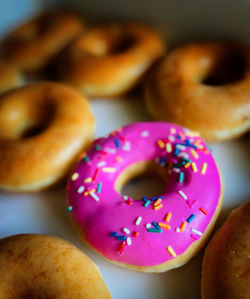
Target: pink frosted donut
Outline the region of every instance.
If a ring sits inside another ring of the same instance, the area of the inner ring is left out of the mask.
[[[161,272],[181,266],[194,256],[204,243],[212,229],[220,211],[223,197],[222,187],[219,172],[215,162],[210,152],[202,140],[194,133],[177,125],[161,122],[148,122],[128,125],[113,132],[107,137],[96,140],[85,156],[72,173],[68,185],[68,210],[78,232],[91,247],[107,259],[122,266],[139,271],[148,272]],[[146,194],[139,201],[122,195],[120,191],[125,182],[145,171],[158,172],[166,182],[163,192],[154,198],[148,198]]]

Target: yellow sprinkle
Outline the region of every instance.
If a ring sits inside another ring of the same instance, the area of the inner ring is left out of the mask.
[[[193,171],[196,172],[197,172],[197,167],[194,161],[193,163],[192,161],[191,166]]]
[[[206,172],[207,167],[207,163],[203,163],[202,167],[201,174],[205,174]]]
[[[167,213],[164,220],[167,222],[169,222],[171,218],[172,214],[173,213],[168,212],[170,213]]]
[[[74,182],[79,176],[79,174],[75,172],[72,176],[71,178]]]
[[[171,246],[168,246],[167,248],[168,252],[172,255],[170,256],[176,257],[176,253],[174,251]]]
[[[184,167],[187,168],[191,165],[189,164],[191,163],[187,162]]]
[[[103,167],[102,170],[104,172],[108,172],[112,173],[115,172],[116,169],[111,167]]]
[[[166,146],[166,151],[169,153],[173,152],[172,151],[172,147],[170,143],[167,143]]]
[[[162,200],[163,199],[159,198],[154,202],[153,206],[157,206]]]
[[[92,182],[92,178],[91,177],[87,177],[89,178],[84,179],[84,183],[88,183]]]
[[[167,224],[162,223],[158,223],[159,226],[166,229],[170,230],[171,228],[171,226]]]
[[[154,206],[154,210],[157,210],[163,207],[163,206],[164,205],[160,204],[156,206]]]
[[[180,227],[180,231],[183,232],[185,229],[187,222],[185,221],[183,221]]]
[[[199,157],[199,156],[194,149],[191,149],[190,152],[194,157],[194,158],[198,159]]]
[[[164,146],[165,146],[163,141],[162,140],[158,140],[158,142],[157,143],[160,148],[164,148]]]
[[[171,129],[170,127],[170,132],[171,134],[175,134],[176,133],[176,129],[172,127]]]
[[[119,156],[117,156],[116,159],[118,162],[122,162],[122,158]]]

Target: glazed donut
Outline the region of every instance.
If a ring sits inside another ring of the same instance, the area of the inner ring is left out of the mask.
[[[176,125],[162,122],[150,123],[137,123],[126,126],[111,133],[108,137],[97,140],[90,149],[71,175],[68,186],[68,208],[73,224],[77,231],[92,248],[109,260],[117,264],[137,271],[148,272],[163,272],[183,265],[194,256],[204,243],[212,229],[220,211],[223,195],[219,171],[212,156],[202,140],[193,133]],[[120,191],[125,182],[148,171],[152,173],[158,173],[166,184],[162,193],[153,198],[143,196],[141,200],[135,200],[127,196],[121,195]]]
[[[122,94],[133,87],[142,77],[156,59],[163,54],[164,48],[163,42],[156,32],[145,26],[134,24],[111,24],[93,29],[70,46],[59,66],[59,76],[61,80],[74,86],[80,90],[86,95],[92,97],[110,97]]]
[[[21,85],[23,81],[23,80],[19,72],[10,66],[2,62],[0,62],[0,94],[9,90],[15,87],[17,87]]]
[[[43,298],[64,299],[111,298],[110,294],[96,265],[80,250],[71,244],[61,239],[55,237],[42,235],[23,234],[0,239],[0,298],[5,299]]]
[[[0,188],[13,191],[29,191],[38,190],[46,187],[59,180],[66,172],[83,147],[89,143],[93,133],[94,123],[94,119],[87,102],[80,94],[70,88],[60,84],[46,82],[44,83],[38,83],[20,88],[4,94],[0,98],[0,181]]]
[[[182,46],[174,50],[161,61],[152,72],[146,84],[145,89],[146,102],[149,112],[157,119],[173,122],[182,125],[199,132],[205,139],[210,141],[217,140],[224,140],[236,137],[250,129],[250,55],[249,46],[233,43],[217,43],[196,43]]]
[[[47,12],[23,24],[8,35],[2,42],[2,56],[4,61],[13,65],[23,71],[31,72],[35,72],[40,70],[46,66],[66,45],[79,35],[82,30],[82,22],[80,18],[73,14],[68,12]]]
[[[250,200],[233,211],[219,230],[218,230],[209,243],[206,249],[203,261],[202,280],[202,299],[236,299],[240,298],[245,299],[250,298],[250,289],[249,285],[250,279],[250,264],[249,260],[250,256]]]

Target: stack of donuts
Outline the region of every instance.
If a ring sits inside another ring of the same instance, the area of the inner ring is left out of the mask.
[[[168,51],[166,43],[156,30],[147,25],[135,22],[111,23],[91,27],[80,16],[68,11],[50,11],[42,14],[26,22],[7,35],[0,44],[0,188],[5,191],[20,192],[40,191],[67,177],[67,211],[73,226],[80,237],[94,250],[113,263],[132,270],[144,272],[164,272],[184,265],[206,244],[222,208],[223,196],[223,185],[221,175],[207,142],[228,140],[242,135],[250,129],[250,47],[239,42],[211,41],[186,44]],[[110,294],[101,275],[93,262],[75,246],[59,238],[43,235],[23,234],[0,239],[0,278],[0,297],[8,299],[21,298],[110,298]],[[202,295],[203,299],[216,298],[250,298],[249,283],[250,216],[249,201],[233,212],[208,245],[203,262],[202,283]],[[144,89],[145,102],[149,112],[157,121],[134,123],[114,130],[107,136],[93,141],[96,120],[91,110],[91,98],[119,100],[125,94]],[[164,183],[164,189],[152,198],[146,194],[140,198],[132,198],[122,194],[122,187],[133,178],[146,173],[157,175]],[[235,284],[228,284],[229,280],[235,280]],[[218,273],[217,267],[220,260],[221,265]],[[23,275],[24,269],[29,269],[27,274]]]

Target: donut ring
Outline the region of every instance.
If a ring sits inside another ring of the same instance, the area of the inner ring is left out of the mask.
[[[88,151],[85,158],[80,162],[71,175],[68,187],[68,210],[76,230],[91,247],[110,261],[133,270],[145,272],[163,272],[183,265],[193,257],[205,242],[213,227],[221,208],[223,194],[219,172],[214,160],[202,140],[189,131],[175,125],[161,122],[153,123],[138,123],[126,126],[112,133],[108,137],[97,140]],[[120,194],[120,190],[126,181],[148,170],[158,172],[167,183],[162,193],[151,199],[144,197],[139,201]]]
[[[20,70],[30,72],[35,72],[40,70],[46,66],[60,51],[82,31],[82,22],[80,18],[68,12],[47,12],[23,24],[12,32],[3,40],[2,47],[2,55],[5,62],[13,65]]]
[[[196,43],[183,46],[174,50],[162,60],[151,74],[145,87],[146,104],[150,113],[157,119],[173,122],[182,125],[199,132],[206,140],[224,140],[236,137],[249,130],[250,126],[250,54],[249,47],[244,45],[233,43]],[[234,72],[227,77],[231,70],[228,65],[238,69],[238,78]]]
[[[119,95],[134,87],[156,59],[163,54],[164,49],[164,45],[157,33],[145,26],[134,24],[112,24],[93,29],[70,46],[59,66],[59,76],[62,80],[74,86],[80,90],[86,95],[92,97],[107,97]]]
[[[19,72],[6,63],[0,62],[0,93],[6,92],[7,91],[15,87],[17,87],[21,85],[23,81],[23,80]]]
[[[250,276],[250,265],[249,261],[250,243],[250,200],[233,211],[219,230],[218,230],[209,243],[206,249],[203,261],[202,278],[202,299],[208,299],[212,298],[217,299],[227,299],[250,298],[250,290],[249,286]]]
[[[42,235],[23,234],[0,239],[0,274],[1,278],[0,285],[0,297],[5,299],[24,298],[49,298],[60,299],[111,298],[110,294],[96,265],[80,250],[71,244],[61,239],[55,237]]]
[[[68,87],[58,84],[48,83],[39,83],[17,89],[5,94],[0,97],[0,161],[0,188],[13,191],[29,191],[38,190],[46,187],[59,180],[68,170],[71,164],[83,147],[89,143],[93,133],[94,123],[94,119],[87,102],[80,94]]]

